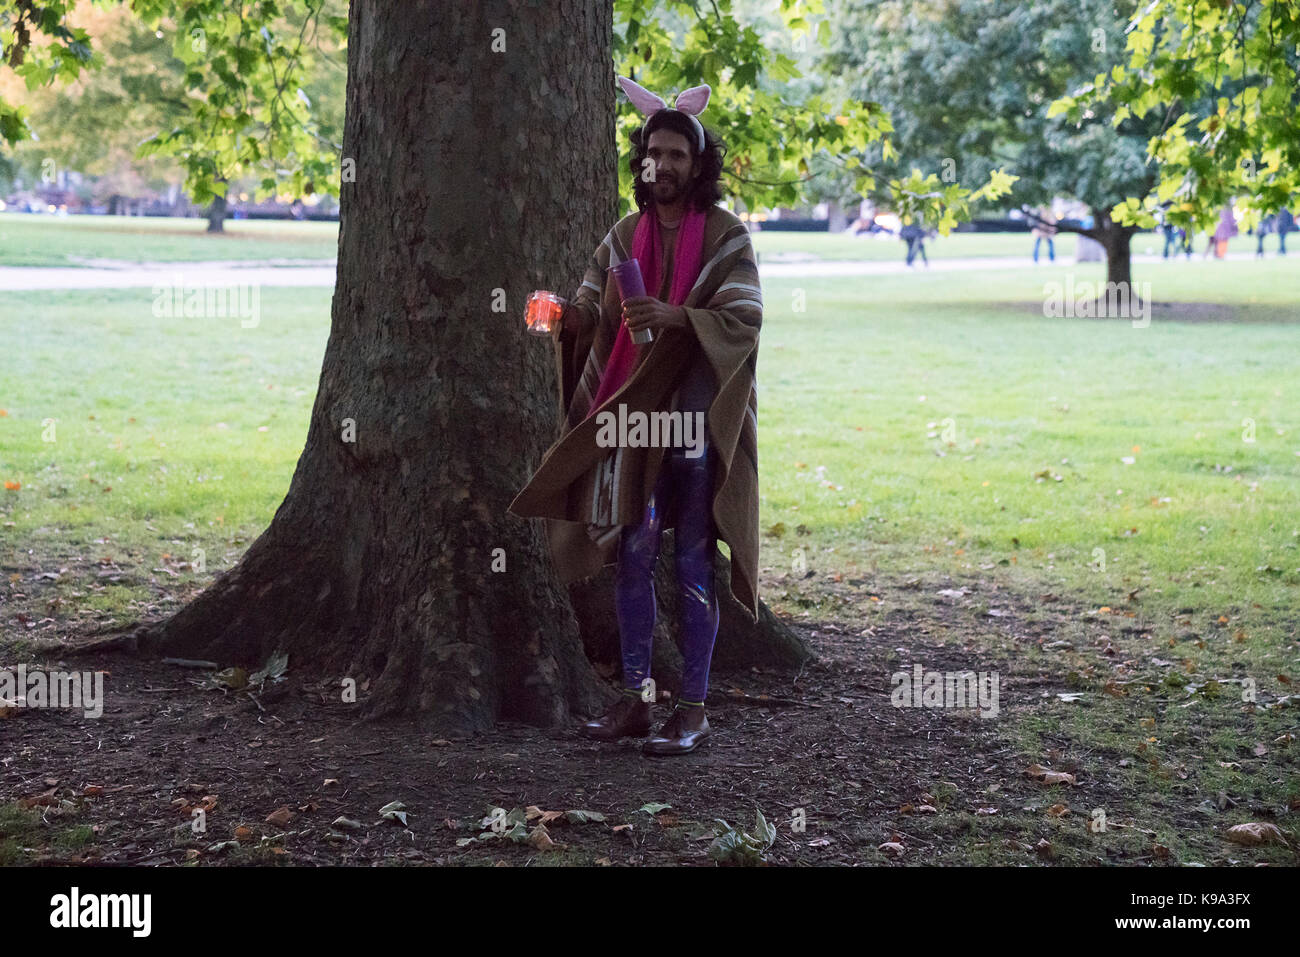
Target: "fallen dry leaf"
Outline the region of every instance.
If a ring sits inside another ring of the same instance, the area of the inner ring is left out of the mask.
[[[294,816],[293,812],[286,806],[281,806],[272,812],[265,818],[265,822],[274,826],[283,828],[287,826]]]
[[[1273,843],[1280,843],[1289,846],[1278,827],[1273,824],[1265,822],[1252,822],[1233,826],[1229,828],[1226,835],[1228,840],[1243,845],[1252,846]]]
[[[52,787],[46,791],[28,798],[19,799],[17,803],[21,807],[27,809],[39,806],[58,806],[58,800],[55,796],[55,788]]]
[[[1044,784],[1050,785],[1064,783],[1072,785],[1076,785],[1076,779],[1072,774],[1045,769],[1035,763],[1030,765],[1025,772],[1027,776]]]
[[[550,837],[548,832],[544,825],[538,824],[528,836],[527,843],[536,849],[542,851],[553,850],[557,845]]]

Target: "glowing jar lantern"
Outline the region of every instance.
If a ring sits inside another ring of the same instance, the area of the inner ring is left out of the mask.
[[[567,301],[553,292],[538,290],[530,294],[527,301],[525,316],[526,325],[530,333],[541,336],[549,336],[559,323]]]

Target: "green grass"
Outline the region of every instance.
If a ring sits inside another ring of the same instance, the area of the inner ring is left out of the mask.
[[[980,570],[1003,563],[1106,605],[1141,586],[1145,607],[1195,607],[1201,615],[1227,615],[1235,628],[1247,620],[1274,638],[1295,632],[1300,579],[1300,396],[1294,374],[1300,341],[1300,320],[1300,280],[1285,261],[1261,262],[1216,262],[1213,270],[1158,264],[1137,270],[1157,301],[1253,303],[1235,322],[1180,322],[1155,319],[1144,329],[1124,320],[1046,319],[1041,312],[1043,282],[1061,279],[1064,269],[914,276],[765,281],[763,345],[759,362],[762,522],[806,526],[809,536],[765,539],[764,564],[790,567],[794,548],[803,546],[806,560],[867,562],[906,574],[924,568]],[[1089,265],[1075,281],[1100,279],[1101,268]],[[807,312],[791,311],[799,289],[807,299]]]
[[[1154,321],[1145,329],[1121,320],[1045,319],[1041,314],[1043,282],[1064,277],[1067,266],[974,274],[768,281],[760,372],[762,526],[803,524],[811,534],[798,540],[811,561],[868,562],[902,571],[925,567],[978,569],[1004,562],[1106,604],[1141,586],[1148,607],[1196,607],[1198,615],[1227,615],[1234,629],[1248,620],[1273,636],[1293,631],[1300,567],[1300,402],[1294,376],[1300,325],[1273,321],[1295,315],[1300,281],[1285,260],[1186,267],[1181,262],[1140,267],[1157,300],[1254,304],[1236,323]],[[244,330],[238,320],[178,321],[153,316],[147,290],[0,294],[13,349],[0,374],[0,478],[23,485],[0,496],[7,562],[27,549],[93,544],[100,560],[140,552],[186,562],[200,546],[210,567],[223,567],[264,527],[282,498],[304,438],[328,327],[328,289],[264,289],[260,326]],[[98,593],[87,606],[118,615],[138,597],[130,583]],[[789,565],[792,541],[768,537],[762,560],[774,568]],[[791,311],[798,290],[807,298],[807,312]],[[1100,268],[1089,264],[1077,277],[1101,277]],[[1242,441],[1252,420],[1255,442]]]
[[[35,858],[51,853],[60,858],[74,856],[94,842],[94,829],[88,824],[59,824],[57,813],[52,823],[45,822],[39,809],[22,807],[16,802],[0,804],[0,866],[7,867],[27,864]]]
[[[903,261],[907,245],[895,237],[881,238],[838,234],[761,230],[753,234],[755,249],[764,261],[773,262],[791,258],[836,260]],[[1030,257],[1033,250],[1033,237],[1027,233],[957,233],[925,241],[927,255],[935,260],[983,257]],[[1131,249],[1135,255],[1160,255],[1163,250],[1163,234],[1144,233],[1134,236]],[[1077,235],[1061,232],[1055,239],[1055,252],[1058,259],[1072,263],[1076,252]],[[1229,253],[1254,253],[1257,239],[1242,234],[1229,242]],[[1191,263],[1199,263],[1206,244],[1205,235],[1194,236],[1194,252]],[[1268,236],[1265,241],[1266,257],[1275,256],[1277,249],[1277,236]],[[1300,255],[1300,234],[1291,234],[1293,254]],[[1046,262],[1047,248],[1045,242],[1040,249],[1040,259]]]
[[[905,256],[906,244],[896,237],[850,236],[843,234],[792,232],[761,230],[753,234],[755,248],[765,262],[789,258],[839,260],[901,261]],[[1032,254],[1033,239],[1029,234],[987,233],[954,233],[949,236],[925,240],[926,254],[935,259],[1004,256],[1028,256]],[[1056,256],[1074,259],[1076,239],[1073,235],[1063,235],[1055,241]],[[1040,250],[1040,256],[1045,259],[1047,251],[1045,243]]]
[[[183,262],[204,260],[330,259],[337,253],[338,223],[283,220],[227,220],[224,235],[208,236],[204,218],[73,216],[62,217],[0,212],[0,266],[81,266],[88,259],[108,259],[135,262]],[[901,261],[906,247],[900,240],[852,237],[841,234],[768,231],[754,233],[755,250],[770,262],[792,257],[810,259]],[[1029,257],[1034,242],[1029,234],[958,233],[926,241],[927,254],[934,259],[1013,256]],[[1134,237],[1134,254],[1161,253],[1164,238],[1154,233]],[[1056,255],[1063,260],[1074,260],[1077,237],[1062,233],[1056,238]],[[1255,250],[1255,239],[1241,234],[1230,242],[1231,253],[1249,253]],[[1205,236],[1197,236],[1193,261],[1199,263]],[[1265,240],[1269,257],[1276,252],[1276,236]],[[1047,253],[1045,245],[1040,252],[1045,261]]]
[[[72,215],[65,217],[0,212],[0,266],[82,266],[87,258],[132,261],[183,262],[209,260],[332,259],[337,253],[338,223],[283,220],[227,220],[224,234],[207,235],[205,218],[135,217]]]
[[[0,377],[0,477],[23,485],[20,490],[0,490],[0,514],[7,523],[0,555],[11,566],[34,544],[54,563],[60,555],[81,554],[110,567],[122,560],[178,569],[181,584],[193,576],[178,563],[193,561],[202,548],[208,574],[230,566],[270,519],[282,498],[304,440],[328,331],[330,289],[262,289],[259,325],[245,329],[238,318],[173,320],[154,317],[150,289],[0,295],[11,341],[18,344]],[[77,606],[118,619],[150,591],[145,582],[128,580],[76,599]]]
[[[0,867],[9,867],[25,863],[29,856],[27,850],[40,843],[42,829],[40,813],[36,810],[22,808],[15,802],[0,804]]]

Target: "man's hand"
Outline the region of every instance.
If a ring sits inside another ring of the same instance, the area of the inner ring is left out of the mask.
[[[668,304],[648,296],[629,298],[623,304],[623,316],[630,332],[635,333],[643,329],[657,330],[675,328],[686,328],[688,321],[683,307]]]

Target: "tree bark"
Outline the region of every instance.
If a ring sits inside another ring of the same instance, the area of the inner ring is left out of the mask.
[[[1101,243],[1106,253],[1107,261],[1107,283],[1114,283],[1116,287],[1127,290],[1131,287],[1132,278],[1131,269],[1131,238],[1136,229],[1130,226],[1123,226],[1111,220],[1111,210],[1093,210],[1096,234],[1094,238]]]
[[[339,253],[332,322],[307,438],[287,495],[269,526],[237,563],[180,613],[142,635],[145,649],[248,666],[288,652],[291,669],[369,681],[364,716],[418,711],[432,728],[452,730],[484,729],[500,718],[553,727],[594,711],[612,695],[584,653],[583,631],[605,633],[613,619],[598,603],[613,596],[610,588],[576,588],[578,613],[552,572],[542,521],[524,521],[506,512],[558,431],[560,413],[551,344],[526,334],[521,313],[531,289],[572,290],[617,211],[611,6],[601,0],[501,1],[473,4],[355,0],[350,4],[344,169],[354,162],[355,178],[342,183]],[[769,626],[718,638],[732,658],[796,660],[788,634]]]
[[[1093,207],[1091,211],[1094,223],[1090,229],[1052,223],[1060,232],[1071,232],[1093,239],[1102,245],[1107,257],[1107,280],[1106,287],[1099,297],[1099,304],[1121,308],[1128,314],[1139,305],[1139,297],[1132,283],[1131,260],[1131,239],[1137,227],[1120,225],[1111,218],[1112,207],[1101,209]],[[1045,221],[1027,208],[1021,210],[1028,218],[1041,223]]]
[[[218,195],[213,198],[207,212],[208,225],[205,232],[212,233],[224,233],[224,222],[227,215],[227,197],[222,195]],[[226,183],[227,181],[219,178],[217,182]]]

